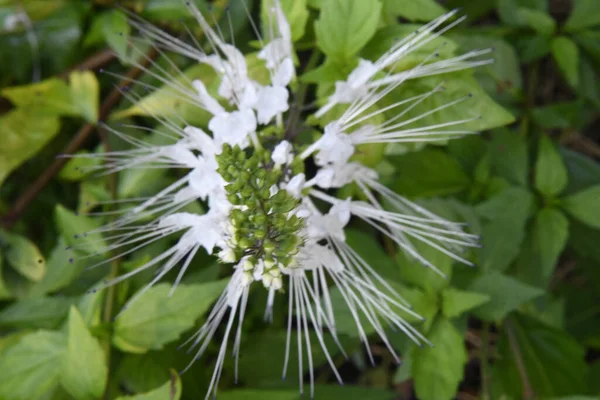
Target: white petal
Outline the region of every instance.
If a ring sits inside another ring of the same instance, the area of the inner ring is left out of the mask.
[[[289,109],[288,99],[289,95],[288,91],[285,87],[277,86],[266,86],[259,90],[258,98],[255,106],[254,107],[257,112],[257,119],[260,124],[268,124],[276,115],[284,112]]]

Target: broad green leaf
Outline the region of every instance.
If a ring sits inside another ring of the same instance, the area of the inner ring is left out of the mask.
[[[55,221],[58,229],[67,244],[74,247],[80,252],[91,255],[105,252],[107,247],[105,241],[100,233],[88,233],[98,228],[98,222],[86,216],[78,215],[58,204],[55,209]]]
[[[600,229],[600,185],[596,185],[567,197],[562,200],[562,206],[571,216],[588,225],[595,228]]]
[[[490,152],[492,159],[492,169],[495,174],[511,182],[520,186],[527,186],[528,162],[528,150],[525,138],[517,133],[507,129],[500,129],[492,132],[490,144]]]
[[[546,287],[551,277],[559,257],[566,245],[569,235],[569,225],[568,220],[561,211],[551,208],[545,208],[538,212],[525,241],[517,261],[515,269],[517,276],[523,281],[538,287]]]
[[[91,335],[87,328],[85,323],[76,308],[72,306],[69,313],[68,326],[68,338],[67,349],[62,362],[62,369],[60,377],[60,381],[67,392],[77,399],[96,399],[101,397],[107,380],[108,372],[104,352],[98,340]]]
[[[595,0],[573,0],[573,7],[570,15],[565,24],[565,29],[568,31],[579,31],[591,27],[600,25],[600,10],[598,7],[598,2]]]
[[[131,31],[131,27],[128,22],[125,14],[121,10],[115,9],[107,12],[101,16],[101,31],[106,42],[116,53],[121,60],[125,61],[129,60],[128,53],[128,42]]]
[[[71,283],[85,268],[86,262],[73,260],[73,262],[68,262],[72,258],[76,258],[73,251],[67,250],[67,246],[65,240],[61,237],[48,257],[46,265],[46,272],[44,276],[40,281],[36,282],[29,288],[28,296],[39,296],[56,291],[65,287]]]
[[[222,281],[191,285],[179,285],[170,297],[171,285],[165,283],[157,285],[149,289],[139,300],[134,302],[116,319],[114,328],[113,343],[124,351],[136,353],[143,353],[151,349],[161,349],[164,345],[177,339],[185,331],[192,327],[194,323],[204,312],[208,310],[226,285],[226,281]]]
[[[436,18],[444,14],[446,10],[434,0],[384,0],[384,13],[396,16],[400,16],[412,21],[425,21],[427,22]]]
[[[569,183],[566,192],[570,194],[583,190],[589,187],[600,183],[600,164],[593,159],[575,151],[564,148],[560,148],[560,152],[568,171],[568,179]]]
[[[588,30],[586,31],[579,32],[573,35],[573,38],[577,43],[592,60],[597,64],[600,60],[600,30]]]
[[[584,349],[574,340],[563,331],[545,325],[533,318],[523,315],[517,314],[506,323],[498,344],[498,352],[503,355],[494,366],[494,372],[505,390],[505,394],[512,398],[521,398],[523,392],[520,368],[526,373],[531,389],[538,398],[547,398],[575,393],[583,393],[585,389],[585,380],[587,367],[584,358]]]
[[[2,300],[7,299],[12,297],[12,294],[10,290],[4,280],[3,275],[3,268],[5,268],[5,264],[3,255],[0,251],[0,300]]]
[[[171,379],[167,382],[161,386],[156,389],[143,394],[139,394],[132,396],[120,396],[115,400],[178,400],[181,398],[182,388],[181,381],[178,375],[175,371],[171,370]]]
[[[392,398],[394,394],[390,391],[383,389],[372,387],[363,387],[351,385],[346,386],[336,385],[321,385],[317,384],[315,387],[315,398],[331,399],[360,400],[364,399],[375,400],[388,400]],[[219,399],[226,400],[297,400],[299,395],[297,390],[291,389],[287,390],[277,389],[266,390],[254,389],[236,389],[219,393]]]
[[[36,154],[58,133],[60,126],[58,117],[54,115],[50,116],[40,115],[36,109],[30,108],[26,109],[18,108],[10,111],[0,117],[0,132],[2,132],[2,146],[0,146],[0,185],[4,181],[11,171]]]
[[[428,148],[418,152],[414,152],[389,158],[396,168],[396,175],[393,187],[397,192],[411,197],[426,197],[441,196],[459,192],[466,188],[469,184],[469,178],[457,161],[446,153],[440,150]],[[419,174],[414,172],[419,170]]]
[[[360,231],[356,229],[347,229],[345,232],[346,238],[346,242],[356,253],[370,264],[381,277],[388,281],[402,282],[399,269],[393,257],[386,253],[381,245],[374,236]]]
[[[48,331],[38,331],[23,337],[18,343],[7,350],[0,359],[0,398],[15,400],[29,400],[38,399],[58,383],[60,372],[60,365],[66,346],[66,339],[63,333]]]
[[[553,57],[562,73],[571,87],[577,88],[579,83],[579,51],[577,45],[570,39],[564,36],[560,36],[553,39],[551,43],[551,46]]]
[[[423,264],[405,251],[398,249],[397,258],[398,267],[400,271],[403,281],[424,289],[428,291],[436,292],[448,286],[450,277],[452,276],[452,268],[453,260],[447,255],[420,241],[413,241],[413,246],[416,252],[428,261],[443,274],[445,278],[431,268]]]
[[[438,400],[453,399],[463,375],[464,366],[467,360],[467,355],[462,334],[458,332],[449,320],[441,317],[436,320],[428,334],[428,340],[433,343],[435,347],[415,348],[412,353],[412,374],[414,381],[416,394],[420,400]]]
[[[382,99],[382,105],[388,105],[415,96],[422,95],[437,88],[437,92],[419,102],[415,107],[411,107],[399,122],[412,120],[415,122],[404,125],[402,129],[420,128],[442,124],[454,121],[465,121],[459,124],[455,125],[456,129],[477,132],[492,129],[512,123],[514,119],[513,115],[493,100],[483,89],[473,76],[471,71],[463,71],[443,75],[443,79],[438,76],[425,77],[406,81],[398,88]],[[443,83],[444,90],[439,91],[439,86]],[[451,102],[458,102],[448,107]]]
[[[484,220],[482,224],[482,247],[479,251],[481,268],[485,271],[505,271],[518,254],[522,242],[525,237],[525,225],[530,215],[533,204],[533,196],[528,191],[516,187],[512,187],[503,191],[485,202],[480,204],[476,208],[477,214]]]
[[[489,295],[490,300],[476,309],[473,313],[480,318],[487,321],[499,321],[512,311],[516,309],[523,304],[540,296],[544,293],[543,290],[527,285],[511,277],[495,272],[491,272],[479,277],[470,285],[469,290]]]
[[[307,6],[307,0],[280,0],[281,7],[290,26],[292,37],[292,41],[296,41],[303,37],[309,16],[309,12]],[[261,0],[261,18],[263,30],[263,37],[268,38],[271,31],[268,27],[272,26],[272,30],[277,33],[277,26],[275,20],[269,21],[269,15],[272,19],[273,14],[266,12],[272,7],[273,1],[271,0]]]
[[[524,2],[520,0],[498,0],[498,13],[503,22],[507,24],[518,26],[528,27],[545,36],[551,35],[556,30],[556,23],[550,15],[546,11],[545,7],[538,7],[530,2]]]
[[[64,80],[57,78],[50,78],[50,79],[37,83],[21,86],[5,88],[0,93],[2,96],[7,98],[17,107],[28,110],[36,110],[36,115],[57,116],[55,115],[75,116],[79,115],[77,107],[73,100],[69,86]]]
[[[43,256],[37,246],[27,238],[23,236],[3,231],[0,230],[0,244],[3,248],[5,261],[23,276],[32,281],[38,281],[42,279],[46,272],[46,262]]]
[[[567,171],[559,153],[550,139],[546,136],[542,134],[538,146],[538,155],[535,172],[535,187],[542,193],[547,196],[554,196],[559,194],[566,186],[568,182],[567,177]]]
[[[340,61],[352,59],[367,43],[375,33],[380,17],[382,3],[378,0],[372,0],[368,2],[361,0],[323,0],[319,18],[315,23],[315,30],[317,45],[327,56]]]
[[[199,107],[196,99],[196,92],[190,84],[193,80],[200,79],[206,86],[210,93],[217,88],[219,83],[216,78],[216,74],[210,66],[202,64],[197,64],[184,71],[183,76],[177,75],[171,78],[174,86],[162,86],[147,96],[141,98],[141,100],[134,105],[124,110],[115,113],[111,115],[111,120],[119,120],[127,117],[136,116],[157,116],[175,120],[184,119],[188,124],[201,126],[206,125],[212,115]],[[180,93],[182,89],[175,89],[175,86],[179,88],[185,88],[184,93]]]
[[[533,109],[532,114],[533,121],[539,126],[543,128],[550,129],[560,128],[561,129],[572,128],[570,127],[581,129],[585,127],[589,122],[590,115],[585,103],[582,99],[573,101],[552,103],[544,106]]]
[[[82,116],[85,120],[93,124],[97,123],[99,108],[99,84],[93,72],[87,71],[80,72],[76,71],[69,74],[69,79],[71,96],[71,100],[78,112],[78,115]]]
[[[66,317],[70,306],[74,303],[75,298],[61,297],[39,297],[24,299],[14,303],[3,309],[0,313],[0,325],[18,328],[39,328],[52,329],[57,327]]]
[[[460,290],[452,288],[447,288],[442,291],[442,312],[445,317],[450,318],[458,317],[465,312],[471,309],[481,305],[489,301],[490,300],[490,296],[486,294]]]

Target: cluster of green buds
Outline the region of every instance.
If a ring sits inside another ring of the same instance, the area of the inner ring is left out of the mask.
[[[299,205],[299,201],[285,190],[279,188],[286,174],[294,172],[273,165],[270,152],[263,149],[245,150],[225,144],[220,155],[216,156],[219,167],[217,171],[227,183],[225,187],[228,200],[233,206],[230,212],[230,221],[233,228],[231,234],[230,244],[235,254],[236,261],[243,260],[243,267],[246,281],[257,279],[256,273],[260,273],[260,278],[266,287],[277,289],[281,288],[281,268],[290,267],[303,241],[298,234],[304,223],[302,219],[290,212]]]

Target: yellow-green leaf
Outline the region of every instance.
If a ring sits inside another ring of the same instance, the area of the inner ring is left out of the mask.
[[[2,144],[0,147],[0,185],[11,171],[33,156],[49,142],[58,132],[60,126],[58,116],[41,115],[36,109],[30,108],[24,109],[18,108],[7,113],[0,117],[0,131],[2,135]]]
[[[171,378],[170,380],[161,386],[156,389],[149,392],[132,396],[122,396],[117,398],[116,400],[179,400],[181,396],[182,388],[181,382],[179,376],[174,370],[170,370]]]
[[[108,373],[104,352],[97,339],[92,336],[88,330],[81,316],[75,307],[72,306],[69,313],[68,325],[68,337],[67,348],[62,361],[62,368],[60,378],[61,383],[68,393],[78,400],[93,399],[97,399],[101,397],[105,387]]]
[[[35,244],[25,237],[15,234],[0,231],[0,242],[4,248],[4,253],[6,260],[15,270],[28,279],[32,281],[38,281],[42,279],[46,271],[46,264],[45,259]]]
[[[99,84],[93,72],[87,71],[80,72],[76,71],[70,74],[69,78],[71,94],[71,100],[74,106],[77,110],[78,115],[82,116],[85,120],[91,123],[96,123],[98,118],[99,102]]]

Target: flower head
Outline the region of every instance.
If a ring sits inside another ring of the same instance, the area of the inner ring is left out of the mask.
[[[442,274],[430,261],[417,252],[414,243],[418,240],[461,262],[470,263],[459,254],[462,247],[475,246],[478,238],[463,231],[461,224],[446,220],[400,196],[381,183],[377,172],[355,160],[358,147],[371,144],[432,142],[475,133],[462,127],[469,119],[424,126],[418,124],[426,117],[468,100],[462,97],[417,116],[407,116],[419,104],[443,90],[442,85],[426,93],[387,103],[386,107],[372,108],[408,80],[477,66],[489,61],[475,59],[488,51],[480,51],[442,60],[436,52],[408,71],[396,72],[394,65],[461,21],[449,23],[455,12],[442,16],[395,44],[376,61],[361,60],[345,81],[339,81],[315,116],[329,120],[318,139],[308,145],[294,142],[293,128],[282,123],[291,109],[291,84],[295,81],[294,52],[290,26],[278,0],[272,0],[267,10],[270,26],[258,56],[269,75],[269,83],[260,83],[252,77],[243,53],[223,40],[191,2],[187,3],[213,50],[210,54],[134,19],[131,23],[158,46],[213,67],[219,81],[216,93],[198,79],[185,86],[152,72],[186,101],[212,115],[206,127],[190,126],[185,120],[167,121],[166,125],[175,142],[168,145],[150,145],[138,140],[129,140],[134,149],[104,154],[108,173],[130,168],[175,168],[185,172],[178,180],[139,204],[103,230],[123,230],[109,249],[127,245],[141,246],[179,232],[178,242],[151,261],[109,283],[115,283],[143,270],[159,267],[151,286],[175,268],[180,268],[175,287],[200,249],[216,256],[231,272],[229,283],[202,327],[191,340],[199,359],[223,323],[225,328],[208,394],[216,392],[231,335],[236,361],[240,351],[242,326],[251,290],[268,290],[265,317],[272,317],[274,301],[281,297],[288,305],[288,337],[283,375],[287,369],[292,333],[296,331],[300,364],[303,359],[303,341],[312,372],[309,331],[313,331],[337,378],[341,381],[323,337],[329,333],[343,352],[336,334],[336,311],[329,292],[336,287],[351,314],[366,350],[371,357],[365,325],[370,325],[397,359],[385,331],[387,325],[402,331],[418,344],[428,343],[421,333],[403,319],[403,314],[418,317],[373,266],[346,243],[345,228],[354,217],[362,220],[397,244],[404,252]],[[354,183],[362,198],[337,199],[331,190]],[[206,201],[209,210],[201,216],[181,209],[195,201]],[[337,117],[330,117],[331,110],[341,103],[346,109]],[[380,116],[393,111],[395,116],[384,121]],[[314,379],[311,371],[310,382],[312,394]]]

